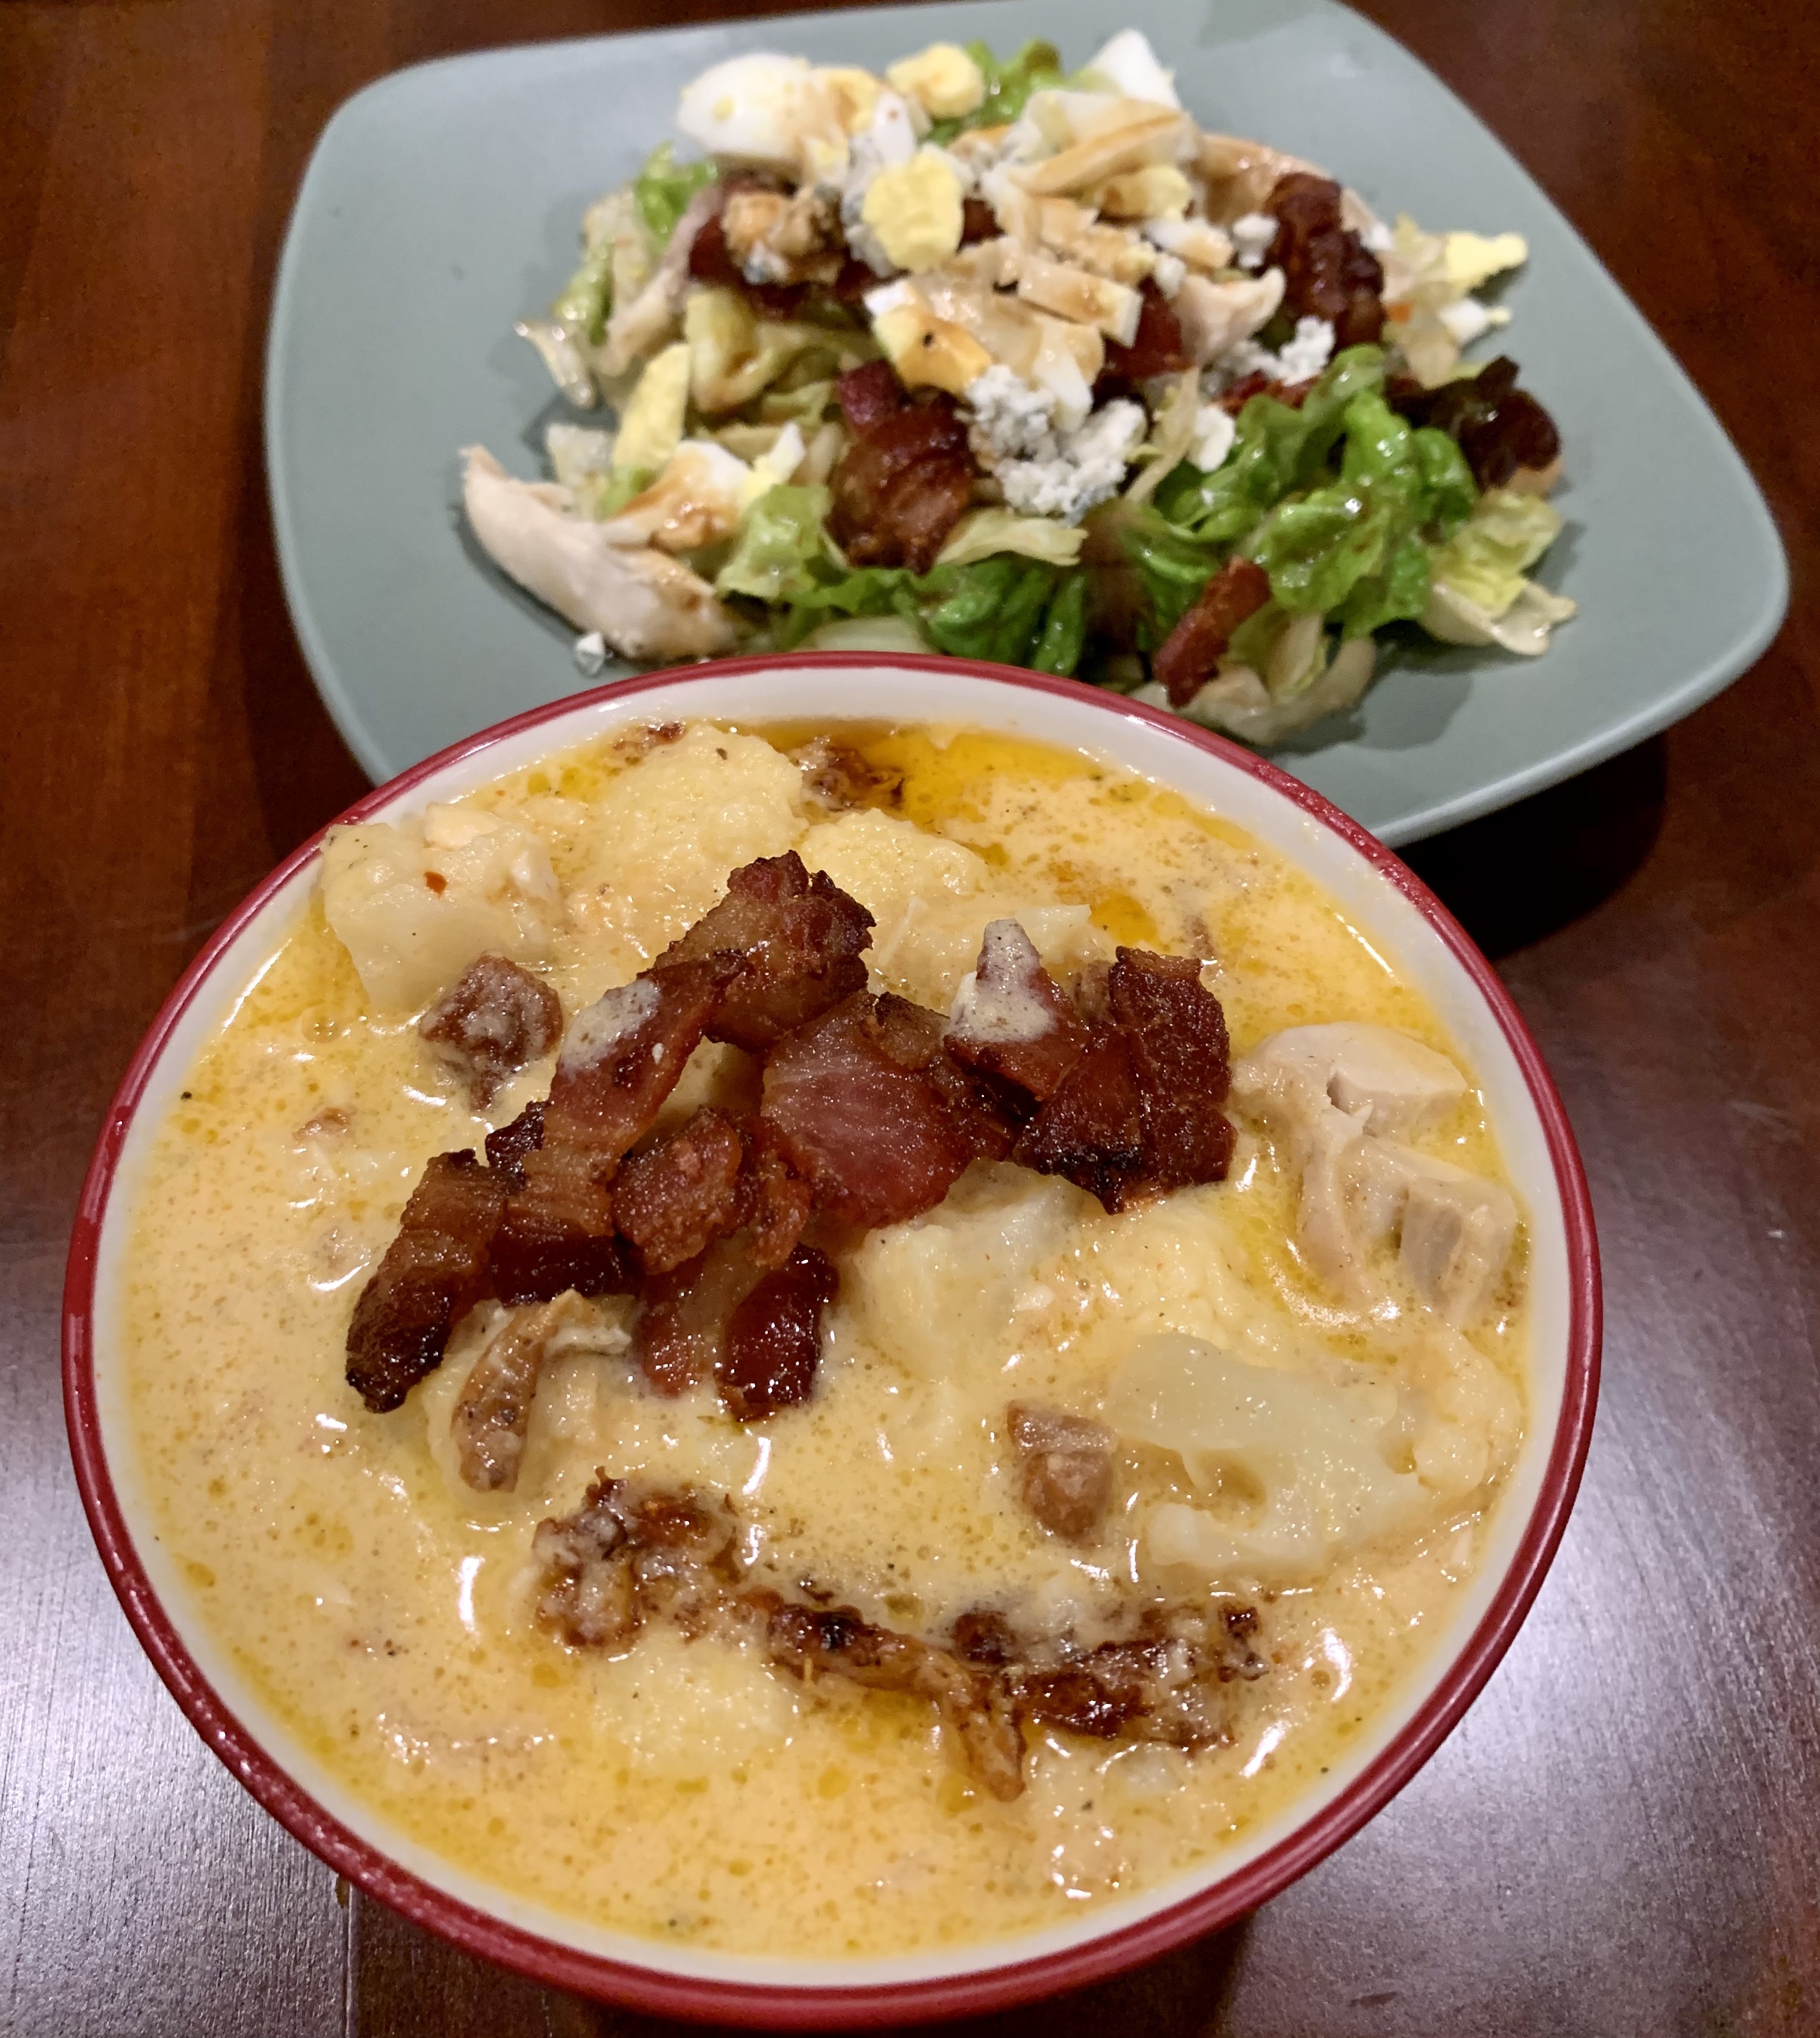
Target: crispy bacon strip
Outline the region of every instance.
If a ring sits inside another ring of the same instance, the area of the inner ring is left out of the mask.
[[[1311,172],[1296,171],[1279,180],[1266,203],[1265,209],[1278,220],[1278,229],[1266,256],[1268,263],[1281,268],[1286,278],[1282,309],[1293,316],[1312,316],[1332,323],[1336,350],[1379,341],[1384,321],[1382,267],[1355,231],[1343,227],[1340,185]]]
[[[1137,1079],[1145,1140],[1144,1186],[1164,1190],[1224,1179],[1234,1146],[1234,1129],[1220,1109],[1230,1085],[1230,1044],[1221,1006],[1201,985],[1198,961],[1120,946],[1108,980],[1112,1010],[1129,1047]]]
[[[454,1323],[487,1292],[488,1258],[505,1204],[505,1185],[467,1151],[432,1157],[405,1207],[397,1233],[356,1304],[347,1338],[346,1377],[371,1410],[385,1411],[400,1406],[411,1388],[440,1363]]]
[[[1096,1030],[1086,1051],[1058,1087],[1022,1131],[1011,1154],[1014,1161],[1040,1172],[1060,1175],[1097,1196],[1109,1210],[1124,1208],[1129,1185],[1142,1174],[1144,1136],[1141,1102],[1129,1049],[1122,1035],[1113,1028]]]
[[[874,423],[853,439],[831,476],[831,533],[854,565],[903,566],[920,574],[929,571],[952,527],[969,507],[976,473],[967,434],[952,399],[943,394],[928,402],[911,403]]]
[[[831,1262],[820,1251],[799,1245],[785,1266],[765,1274],[733,1309],[715,1368],[716,1381],[727,1410],[739,1421],[761,1420],[782,1407],[808,1400],[812,1394],[819,1354],[821,1316],[838,1291],[838,1275]]]
[[[1034,944],[1018,922],[1007,918],[989,923],[971,983],[963,983],[947,1038],[948,1051],[958,1061],[1012,1086],[1038,1104],[1051,1096],[1087,1047],[1088,1032],[1059,988],[1046,974]]]
[[[622,1165],[613,1191],[613,1216],[619,1231],[636,1248],[647,1273],[663,1274],[700,1255],[717,1239],[740,1228],[749,1197],[745,1176],[747,1144],[739,1125],[723,1111],[702,1108],[675,1132],[631,1155]]]
[[[706,1027],[708,1036],[759,1052],[865,986],[868,974],[861,955],[870,942],[873,916],[819,871],[811,876],[794,850],[777,858],[759,859],[730,873],[727,896],[667,950],[657,965],[659,973],[688,964],[713,964],[725,973],[717,986],[717,1002]]]
[[[842,373],[836,377],[835,392],[848,428],[856,436],[862,436],[906,407],[907,398],[889,362],[880,359]]]
[[[1152,673],[1175,708],[1186,707],[1204,684],[1214,675],[1234,631],[1270,599],[1270,583],[1266,570],[1251,560],[1235,556],[1213,576],[1152,657]]]
[[[486,953],[471,964],[450,991],[418,1021],[418,1033],[435,1054],[467,1082],[473,1108],[483,1111],[502,1080],[550,1051],[562,1031],[562,1002],[551,987],[504,956]]]
[[[905,1001],[861,991],[812,1026],[779,1042],[766,1061],[762,1116],[795,1168],[812,1185],[819,1203],[845,1222],[868,1227],[902,1221],[937,1203],[971,1158],[971,1148],[954,1127],[940,1093],[916,1065],[926,1045],[925,1028]],[[926,1012],[920,1018],[940,1029],[939,1018]]]
[[[700,1256],[665,1274],[649,1277],[639,1285],[641,1309],[633,1328],[633,1354],[653,1390],[665,1396],[675,1396],[715,1373],[721,1357],[732,1315],[763,1272],[736,1238],[720,1240]]]

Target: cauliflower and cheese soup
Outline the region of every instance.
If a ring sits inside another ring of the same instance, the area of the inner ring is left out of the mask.
[[[1008,737],[930,727],[739,729],[702,722],[636,728],[402,820],[336,830],[310,903],[194,1064],[137,1185],[123,1292],[123,1373],[138,1470],[196,1623],[346,1790],[434,1854],[528,1902],[671,1945],[809,1958],[900,1953],[1033,1930],[1196,1868],[1311,1786],[1399,1688],[1470,1578],[1525,1422],[1525,1234],[1474,1076],[1434,1017],[1314,882],[1236,828],[1114,766]]]

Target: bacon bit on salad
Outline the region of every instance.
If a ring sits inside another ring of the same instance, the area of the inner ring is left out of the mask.
[[[1180,323],[1154,279],[1146,277],[1140,286],[1141,305],[1137,330],[1129,347],[1110,339],[1106,342],[1104,366],[1093,389],[1096,403],[1108,395],[1127,392],[1153,376],[1180,373],[1196,365],[1186,346]]]
[[[858,438],[906,407],[909,400],[889,362],[880,358],[842,373],[835,378],[835,393],[848,428]]]
[[[968,245],[999,237],[1001,229],[993,206],[984,199],[974,196],[963,199],[961,244]]]
[[[1152,658],[1152,671],[1173,707],[1185,707],[1216,671],[1234,631],[1271,598],[1268,573],[1254,562],[1235,555],[1212,577]]]
[[[951,530],[970,506],[977,471],[970,452],[967,429],[957,415],[952,397],[939,392],[929,401],[914,403],[876,421],[854,438],[833,472],[830,532],[854,565],[904,566],[918,574],[929,571]]]
[[[688,252],[688,273],[698,282],[738,292],[770,318],[785,320],[794,318],[810,291],[810,285],[754,282],[747,278],[728,245],[722,215],[717,210],[700,225]],[[723,180],[723,184],[734,189],[729,180]]]
[[[1281,178],[1263,208],[1278,220],[1277,231],[1265,259],[1283,271],[1285,280],[1283,309],[1294,316],[1310,316],[1327,320],[1333,325],[1335,350],[1378,341],[1384,324],[1382,267],[1355,231],[1343,227],[1341,187],[1334,180],[1300,170]]]
[[[1215,400],[1232,415],[1237,416],[1253,396],[1266,395],[1291,408],[1300,410],[1319,378],[1311,378],[1292,384],[1284,384],[1260,370],[1254,370],[1226,388]]]
[[[1549,470],[1561,456],[1561,439],[1553,419],[1536,400],[1516,387],[1519,367],[1509,357],[1500,356],[1485,366],[1475,376],[1447,382],[1431,392],[1408,377],[1393,377],[1386,389],[1387,401],[1417,426],[1431,426],[1447,432],[1457,441],[1481,488],[1505,487],[1519,472],[1539,474]]]
[[[822,1315],[838,1290],[838,1274],[826,1256],[813,1248],[798,1246],[785,1264],[763,1275],[732,1310],[714,1372],[722,1401],[736,1420],[758,1420],[812,1397],[819,1359]]]

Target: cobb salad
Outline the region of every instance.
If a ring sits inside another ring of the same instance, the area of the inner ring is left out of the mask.
[[[1401,629],[1537,656],[1575,606],[1531,577],[1562,521],[1546,497],[1562,472],[1559,434],[1508,357],[1462,358],[1510,314],[1477,294],[1527,257],[1519,235],[1425,232],[1406,214],[1387,225],[1354,192],[1303,159],[1196,125],[1143,34],[1126,29],[1072,74],[1042,42],[1001,61],[984,44],[935,44],[874,74],[772,53],[730,58],[685,88],[676,123],[698,158],[660,146],[634,180],[588,209],[581,263],[546,316],[520,323],[575,414],[547,428],[550,479],[514,478],[483,446],[466,449],[463,502],[475,536],[499,566],[577,629],[577,662],[596,671],[610,653],[646,665],[766,648],[933,650],[1066,674],[1120,689],[1256,744],[1272,744],[1357,700]],[[585,420],[611,406],[616,429]]]

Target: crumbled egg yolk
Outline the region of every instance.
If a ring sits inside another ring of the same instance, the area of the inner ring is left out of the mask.
[[[886,75],[892,87],[937,119],[963,116],[978,109],[984,100],[986,88],[983,73],[967,51],[955,44],[939,43],[890,66]]]
[[[899,268],[912,271],[929,268],[952,256],[959,246],[963,229],[963,191],[955,170],[939,152],[925,149],[908,162],[881,169],[867,189],[861,215],[890,260]]]

